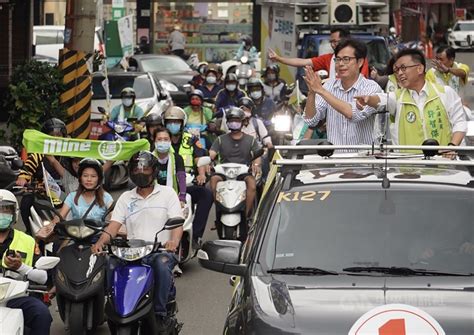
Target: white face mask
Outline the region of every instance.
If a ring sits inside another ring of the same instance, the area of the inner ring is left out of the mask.
[[[256,99],[260,99],[262,96],[262,91],[254,91],[250,93],[251,98]]]
[[[124,98],[122,99],[122,103],[125,107],[129,107],[132,106],[133,102],[133,99],[131,98]]]
[[[227,86],[226,84],[226,89],[229,91],[234,91],[236,89],[237,85],[235,84],[228,84]]]
[[[217,78],[213,76],[209,76],[206,78],[206,82],[209,84],[215,84],[217,80]]]

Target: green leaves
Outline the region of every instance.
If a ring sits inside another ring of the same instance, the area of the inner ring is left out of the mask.
[[[64,90],[64,85],[62,81],[62,75],[59,70],[45,63],[32,60],[22,65],[16,67],[11,77],[6,98],[4,102],[4,108],[9,114],[8,126],[9,140],[11,144],[20,150],[21,146],[23,131],[28,128],[35,129],[40,129],[42,122],[52,117],[56,117],[64,120],[66,113],[64,108],[60,105],[59,100],[60,95]]]

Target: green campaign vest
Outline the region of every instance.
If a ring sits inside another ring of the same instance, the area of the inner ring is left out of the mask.
[[[436,139],[442,145],[448,145],[451,139],[451,127],[446,109],[441,100],[438,92],[444,93],[443,86],[426,82],[428,96],[421,112],[415,103],[410,93],[407,89],[397,89],[395,93],[398,101],[402,104],[399,112],[397,129],[398,133],[398,141],[400,145],[421,145],[425,139]]]
[[[14,234],[13,239],[9,247],[10,250],[14,250],[22,254],[22,263],[29,266],[33,266],[33,259],[35,248],[35,240],[30,236],[25,233],[18,230],[14,229]],[[6,269],[6,265],[4,261],[4,255],[2,255],[2,267]]]
[[[186,172],[192,172],[194,168],[193,149],[192,140],[191,142],[192,136],[192,135],[186,132],[183,132],[182,137],[182,138],[178,154],[183,158]]]

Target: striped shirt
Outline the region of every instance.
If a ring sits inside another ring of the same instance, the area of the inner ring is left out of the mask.
[[[309,119],[305,117],[305,121],[310,127],[314,127],[322,120],[326,119],[327,137],[330,142],[335,145],[347,145],[372,144],[374,133],[374,114],[377,110],[367,106],[361,110],[357,109],[354,97],[362,95],[372,95],[383,92],[381,88],[375,81],[367,79],[360,75],[352,87],[347,90],[343,88],[340,79],[330,79],[324,85],[325,89],[338,99],[349,103],[352,107],[352,119],[348,119],[342,114],[337,111],[320,96],[316,94],[316,102],[315,100],[316,111],[314,117]]]

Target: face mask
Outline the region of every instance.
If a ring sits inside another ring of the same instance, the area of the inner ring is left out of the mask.
[[[250,93],[251,98],[256,99],[260,99],[262,96],[262,91],[254,91]]]
[[[201,104],[201,99],[199,98],[191,98],[190,103],[193,106],[201,106],[202,102]]]
[[[130,178],[135,185],[140,188],[146,188],[146,187],[150,186],[153,181],[153,180],[152,176],[148,174],[139,173],[137,174],[132,174]]]
[[[228,84],[227,86],[226,84],[226,89],[229,91],[234,91],[236,88],[237,87],[236,84]]]
[[[132,106],[133,102],[133,99],[129,98],[124,98],[123,100],[122,98],[122,103],[125,107],[129,107]]]
[[[215,84],[217,80],[216,77],[212,76],[209,76],[206,78],[206,82],[209,84]]]
[[[234,131],[239,131],[241,129],[242,125],[242,123],[240,122],[234,121],[236,122],[228,122],[227,125],[229,129],[229,130]]]
[[[169,152],[171,146],[171,142],[167,141],[157,141],[156,143],[155,141],[155,146],[156,150],[160,153],[164,153]]]
[[[0,213],[0,231],[5,230],[9,228],[13,220],[13,216],[12,214]]]
[[[267,80],[271,81],[276,79],[276,75],[274,74],[269,74],[266,76]]]
[[[181,129],[181,125],[176,123],[170,123],[166,125],[166,128],[170,131],[172,135],[175,135],[179,133]]]

